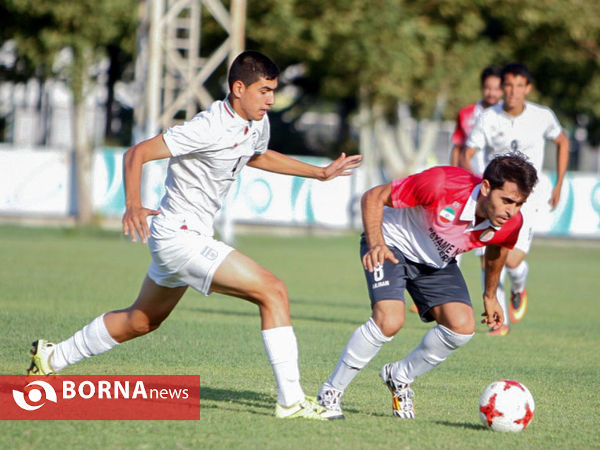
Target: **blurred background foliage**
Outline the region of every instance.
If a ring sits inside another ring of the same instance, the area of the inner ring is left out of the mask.
[[[336,151],[349,146],[348,118],[356,111],[359,97],[393,112],[399,103],[407,104],[414,118],[453,118],[460,107],[479,99],[479,73],[485,65],[521,61],[528,65],[533,73],[535,89],[530,98],[554,109],[564,126],[573,128],[577,121],[586,121],[591,142],[596,146],[600,139],[600,2],[593,0],[431,0],[422,1],[401,0],[249,0],[247,10],[247,47],[267,53],[283,68],[301,67],[290,81],[300,93],[291,104],[284,104],[284,109],[303,108],[325,108],[339,114],[343,121]],[[1,0],[0,8],[0,44],[12,39],[16,44],[18,61],[10,70],[4,69],[0,76],[5,79],[26,79],[30,77],[64,77],[76,95],[84,95],[85,83],[80,72],[101,58],[111,58],[110,81],[119,80],[133,64],[135,36],[140,1],[134,0]],[[224,31],[213,23],[202,27],[203,46],[221,43]],[[57,55],[65,48],[71,49],[72,58],[62,65],[57,64]],[[213,90],[220,90],[223,83],[214,83]]]

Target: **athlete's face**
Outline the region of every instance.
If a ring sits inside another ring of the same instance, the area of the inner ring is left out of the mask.
[[[519,114],[522,110],[524,106],[526,97],[529,93],[531,89],[531,84],[527,82],[527,78],[523,76],[508,73],[504,77],[504,81],[502,85],[502,89],[504,94],[504,109],[509,113],[513,112]]]
[[[518,213],[527,197],[522,194],[516,183],[509,181],[505,181],[502,187],[492,190],[490,186],[489,181],[484,179],[481,187],[480,196],[478,200],[477,213],[478,216],[489,220],[493,226],[500,227],[516,214]]]
[[[503,93],[501,86],[501,81],[500,77],[494,76],[488,76],[484,81],[482,87],[482,99],[485,107],[492,106],[496,104],[501,100]]]
[[[261,120],[275,102],[275,90],[278,84],[278,79],[268,80],[262,76],[259,80],[249,85],[245,85],[242,81],[236,81],[233,86],[232,92],[238,101],[234,108],[239,115],[246,120]]]

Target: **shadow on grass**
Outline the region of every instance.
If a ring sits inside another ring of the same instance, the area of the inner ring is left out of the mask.
[[[194,307],[187,307],[182,305],[178,307],[179,312],[183,310],[190,312],[225,315],[227,316],[250,317],[259,317],[258,311],[238,311],[226,310],[211,308],[205,308],[193,306]],[[363,324],[367,317],[363,320],[354,320],[337,317],[319,316],[310,316],[299,314],[292,314],[292,321],[303,320],[317,322],[346,324],[357,325]]]
[[[438,424],[456,428],[470,429],[475,430],[487,430],[487,429],[484,425],[480,424],[469,423],[459,422],[439,421],[435,421],[436,424]]]
[[[214,409],[236,411],[238,412],[243,409],[244,411],[252,414],[272,416],[274,413],[276,402],[275,398],[267,394],[246,390],[221,389],[217,388],[201,386],[201,409]],[[358,409],[352,408],[348,408],[343,411],[354,413],[361,413]]]
[[[237,411],[243,410],[250,413],[254,414],[271,416],[274,412],[276,400],[269,395],[262,393],[246,390],[221,389],[217,388],[201,386],[201,409],[213,409]]]
[[[221,389],[207,386],[201,386],[201,399],[222,402],[242,404],[244,405],[258,407],[274,406],[275,399],[268,394],[246,390]]]

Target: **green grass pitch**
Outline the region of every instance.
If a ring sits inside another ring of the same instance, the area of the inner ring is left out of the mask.
[[[552,241],[537,239],[530,254],[529,309],[525,318],[504,338],[486,336],[484,326],[479,324],[475,338],[436,369],[414,382],[417,419],[413,421],[392,418],[390,394],[377,376],[382,364],[403,358],[417,344],[430,325],[421,323],[416,315],[407,313],[406,325],[353,382],[343,398],[345,422],[280,421],[272,418],[276,395],[272,373],[263,350],[257,307],[241,300],[189,291],[166,322],[156,332],[125,344],[108,353],[66,369],[67,374],[199,374],[201,378],[201,419],[197,421],[30,421],[0,422],[1,448],[401,448],[405,449],[562,448],[600,448],[600,326],[600,242]],[[143,245],[130,243],[116,232],[23,228],[0,226],[0,374],[23,374],[28,364],[27,353],[31,342],[39,336],[59,342],[103,312],[128,306],[136,295],[151,257]],[[352,331],[369,317],[370,309],[358,256],[358,234],[339,236],[274,237],[262,235],[240,235],[236,246],[286,282],[290,296],[292,318],[299,344],[302,382],[306,394],[315,395],[321,383],[327,378]],[[527,385],[536,400],[535,416],[528,429],[518,434],[492,433],[481,426],[477,411],[478,396],[488,383],[503,378],[513,378]],[[474,255],[466,254],[461,264],[472,295],[476,317],[482,312],[478,264]]]

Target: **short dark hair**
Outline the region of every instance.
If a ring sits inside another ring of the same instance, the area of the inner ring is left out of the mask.
[[[537,172],[534,166],[530,163],[525,155],[519,152],[514,152],[509,154],[499,155],[493,158],[486,168],[483,174],[483,178],[489,181],[492,190],[501,188],[506,181],[514,182],[518,187],[521,193],[527,197],[529,196],[538,180]]]
[[[228,78],[228,84],[231,91],[234,82],[240,80],[247,86],[257,81],[262,77],[268,80],[273,80],[279,76],[280,71],[276,64],[267,56],[257,51],[248,50],[243,52],[236,57],[230,67]]]
[[[480,83],[482,87],[487,79],[487,78],[492,77],[502,78],[502,74],[501,70],[498,66],[492,65],[493,66],[488,66],[483,69],[480,75]]]
[[[526,78],[527,84],[531,84],[531,74],[528,68],[525,64],[517,62],[512,62],[514,63],[510,63],[503,67],[501,74],[502,83],[504,83],[506,74],[510,74],[514,76],[521,76]]]

